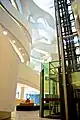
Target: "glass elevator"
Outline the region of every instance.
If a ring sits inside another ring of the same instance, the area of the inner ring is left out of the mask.
[[[45,65],[42,65],[41,78],[41,95],[40,102],[41,100],[40,111],[40,116],[43,117],[47,117],[64,120],[80,120],[80,39],[77,33],[75,26],[75,20],[74,13],[73,13],[71,0],[56,0],[54,1],[55,9],[56,25],[57,35],[58,51],[59,57],[59,61],[56,62],[54,61],[47,64],[47,73],[48,75],[46,77],[45,70]],[[48,90],[45,90],[46,89]]]

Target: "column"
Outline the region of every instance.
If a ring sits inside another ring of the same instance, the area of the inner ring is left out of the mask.
[[[20,99],[24,99],[24,91],[25,87],[21,87],[21,90]]]
[[[1,32],[0,35],[0,119],[2,119],[6,118],[6,119],[10,117],[10,113],[14,110],[15,102],[16,89],[17,81],[17,76],[19,61],[18,57],[13,48],[9,42],[8,37],[4,35]]]

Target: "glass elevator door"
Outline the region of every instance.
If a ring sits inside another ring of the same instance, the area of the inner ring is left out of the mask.
[[[60,118],[60,102],[59,87],[58,72],[58,61],[52,61],[54,62],[45,63],[43,66],[43,71],[44,71],[41,78],[42,78],[41,81],[41,100],[40,111],[42,111],[40,115],[42,117],[52,118],[56,119]]]

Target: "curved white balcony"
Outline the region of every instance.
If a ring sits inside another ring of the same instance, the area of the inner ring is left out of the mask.
[[[30,57],[30,52],[32,40],[31,39],[31,31],[28,24],[25,21],[23,17],[24,16],[21,16],[19,12],[14,8],[13,7],[9,2],[10,1],[0,0],[1,2],[2,7],[0,9],[0,24],[3,30],[4,31],[2,31],[4,35],[6,31],[7,34],[5,35],[7,35],[10,42],[16,52],[21,60],[21,62],[25,62],[29,61]]]
[[[28,22],[27,21],[24,16],[23,16],[13,7],[9,1],[10,0],[0,0],[1,3],[8,13],[15,19],[17,20],[15,21],[17,21],[24,27],[25,31],[27,31],[29,35],[30,39],[31,37],[32,32]],[[30,40],[31,42],[31,39]]]
[[[27,84],[37,89],[39,89],[40,82],[39,79],[39,75],[35,74],[37,73],[35,72],[24,64],[19,64],[22,62],[26,63],[28,62],[30,58],[31,40],[31,33],[30,29],[27,25],[27,24],[24,20],[23,16],[20,15],[16,9],[12,7],[8,0],[0,0],[0,20],[0,57],[0,67],[1,65],[0,74],[1,72],[0,77],[0,95],[1,93],[0,102],[0,111],[5,111],[10,112],[13,110],[14,106],[15,97],[16,89],[16,85],[18,81],[22,83]],[[8,101],[6,102],[4,104],[4,101]],[[3,94],[2,93],[3,90]],[[4,96],[2,95],[4,94]],[[6,115],[5,116],[6,118]]]

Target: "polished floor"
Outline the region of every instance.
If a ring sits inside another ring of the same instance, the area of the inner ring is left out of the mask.
[[[39,117],[39,112],[37,111],[33,111],[27,112],[29,111],[25,112],[13,112],[12,115],[12,119],[10,120],[50,120],[52,119],[40,118]]]

